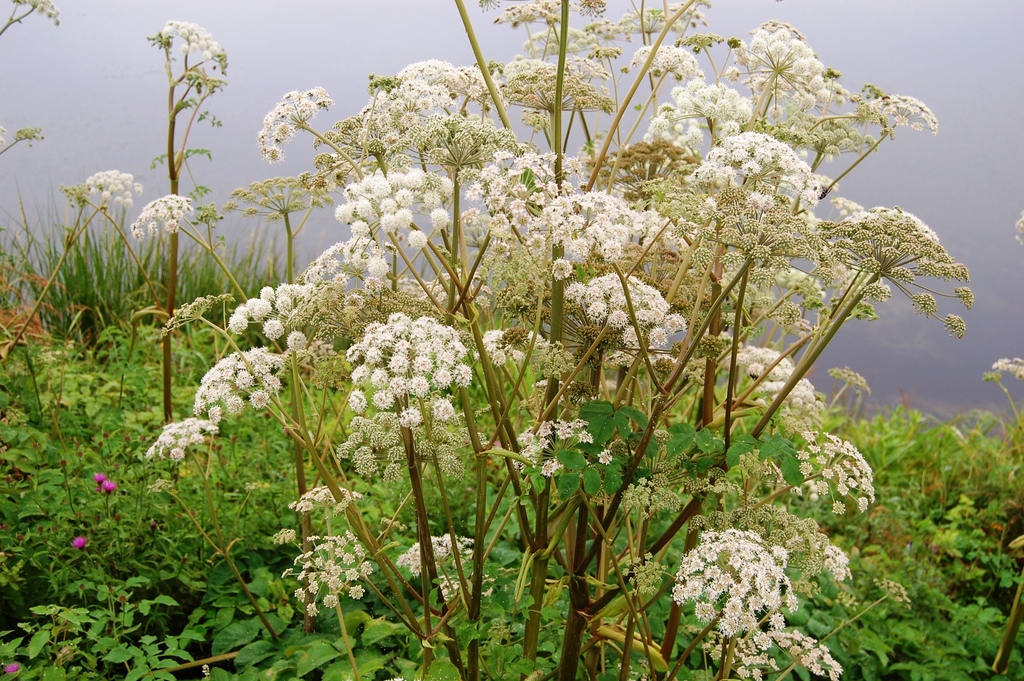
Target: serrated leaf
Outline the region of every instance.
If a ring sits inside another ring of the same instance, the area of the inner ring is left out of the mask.
[[[116,664],[123,663],[134,658],[136,656],[123,644],[107,653],[103,660],[109,662]]]
[[[720,452],[724,445],[722,441],[715,437],[714,433],[707,429],[703,429],[696,432],[695,441],[698,448],[703,452],[707,454],[716,453]]]
[[[784,478],[787,483],[795,487],[803,484],[804,480],[804,476],[800,469],[800,461],[794,456],[788,456],[783,458],[780,464],[780,468]]]
[[[584,491],[589,495],[595,495],[600,491],[602,483],[601,475],[595,468],[586,468],[583,472],[583,483]]]
[[[613,464],[605,467],[604,488],[607,493],[612,494],[616,493],[622,487],[623,481],[621,473],[621,466]]]
[[[379,641],[389,637],[400,631],[404,630],[403,626],[395,623],[389,622],[383,619],[373,619],[364,626],[360,639],[363,646],[369,646]]]
[[[603,401],[591,401],[581,407],[578,417],[588,422],[587,430],[593,438],[595,444],[602,445],[608,441],[614,434],[616,426],[614,419],[614,412],[611,403]]]
[[[626,439],[631,435],[630,418],[622,411],[618,411],[614,413],[612,418],[617,429],[622,439]]]
[[[308,645],[299,655],[296,662],[296,675],[301,677],[343,654],[327,641],[319,640],[315,640]]]
[[[586,458],[579,452],[572,450],[565,450],[557,453],[556,458],[568,469],[574,471],[582,469],[587,466]]]
[[[579,474],[575,473],[567,473],[557,477],[556,485],[560,495],[566,499],[576,492],[579,486]]]
[[[669,428],[669,432],[671,436],[667,446],[667,453],[671,456],[676,456],[688,453],[695,447],[696,441],[696,430],[690,423],[682,423],[676,424]]]
[[[275,653],[277,649],[275,645],[269,641],[256,641],[247,645],[240,650],[234,662],[237,671],[243,671]]]
[[[649,421],[647,415],[635,408],[628,406],[623,406],[619,408],[618,413],[625,414],[630,419],[637,423],[641,429],[646,429]]]
[[[35,633],[30,640],[28,647],[28,654],[30,659],[34,659],[39,654],[43,648],[50,640],[50,629],[44,629]]]
[[[64,681],[66,678],[66,672],[62,667],[56,666],[50,666],[43,672],[42,679],[44,681]]]
[[[262,625],[257,618],[243,621],[233,622],[215,635],[211,647],[211,655],[216,656],[231,651],[252,641],[259,634]]]
[[[737,465],[741,456],[745,454],[749,453],[758,447],[758,443],[756,439],[749,435],[738,435],[733,438],[730,444],[726,459],[727,463],[730,467]]]
[[[461,681],[461,678],[456,667],[450,662],[446,660],[437,660],[431,664],[423,681]]]

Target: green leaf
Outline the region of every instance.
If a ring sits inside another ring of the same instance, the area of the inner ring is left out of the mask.
[[[737,465],[741,456],[745,454],[749,453],[758,447],[758,443],[756,439],[749,435],[737,435],[732,440],[727,454],[726,461],[730,467]]]
[[[326,641],[320,640],[315,640],[299,654],[296,664],[296,675],[300,677],[336,658],[343,653]]]
[[[62,667],[54,666],[50,666],[43,672],[42,679],[44,681],[64,681],[66,678],[66,672]]]
[[[122,644],[109,652],[103,659],[105,661],[117,664],[123,663],[134,658],[135,654],[127,648],[126,644]]]
[[[724,447],[723,441],[716,437],[713,432],[707,429],[703,429],[696,432],[695,441],[699,449],[706,454],[720,453]]]
[[[579,452],[572,450],[565,450],[557,453],[557,458],[567,469],[575,471],[586,467],[587,463],[585,457]]]
[[[583,483],[584,491],[589,495],[595,495],[601,490],[602,480],[600,473],[595,468],[586,468],[583,472]]]
[[[575,473],[571,473],[557,476],[556,485],[560,495],[566,499],[576,492],[579,486],[579,474]]]
[[[614,434],[616,426],[614,419],[615,413],[611,403],[603,401],[593,401],[585,404],[580,408],[579,418],[588,422],[587,429],[594,439],[594,443],[602,445],[609,441]]]
[[[692,425],[688,423],[680,423],[669,428],[669,432],[671,436],[667,446],[667,453],[671,456],[677,456],[688,453],[696,446],[696,431]]]
[[[249,620],[233,622],[215,635],[211,647],[211,655],[215,656],[228,652],[252,641],[259,634],[262,625],[259,620],[254,618]]]
[[[177,606],[179,605],[177,601],[171,597],[166,595],[161,594],[157,596],[153,599],[153,603],[170,606]]]
[[[622,486],[623,482],[620,465],[614,463],[607,466],[605,470],[604,483],[605,491],[610,494],[616,493]]]
[[[804,483],[804,476],[800,469],[800,461],[794,456],[787,456],[781,460],[780,467],[785,481],[789,484],[795,487]]]
[[[638,424],[641,429],[646,429],[648,425],[648,417],[641,411],[635,408],[628,406],[623,406],[619,408],[618,413],[624,414],[629,418]]]
[[[399,632],[404,630],[404,626],[382,619],[373,619],[364,626],[360,639],[363,646],[369,646],[379,641],[390,637]]]
[[[234,662],[237,671],[241,672],[272,655],[276,652],[276,647],[271,641],[256,641],[247,645],[240,650]]]
[[[30,659],[34,659],[39,654],[43,648],[50,640],[50,629],[44,629],[35,633],[30,640],[28,647],[28,654]]]
[[[460,681],[461,678],[456,667],[450,662],[446,660],[437,660],[431,664],[423,681]]]

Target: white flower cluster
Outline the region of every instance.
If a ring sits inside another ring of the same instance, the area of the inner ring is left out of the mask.
[[[174,21],[167,22],[164,28],[155,36],[163,42],[170,43],[176,35],[182,39],[183,43],[179,48],[182,53],[187,55],[191,52],[199,52],[204,60],[209,60],[225,54],[219,43],[214,40],[208,31],[194,23]]]
[[[1024,381],[1024,359],[1018,358],[1009,359],[1003,358],[995,362],[992,367],[993,371],[998,372],[1008,372],[1019,380]]]
[[[505,331],[500,329],[486,331],[483,336],[483,341],[484,347],[491,361],[496,365],[501,365],[510,362],[521,363],[525,357],[525,351],[510,346],[505,342]]]
[[[721,532],[709,531],[704,533],[698,546],[683,557],[672,593],[673,600],[680,605],[692,600],[695,604],[695,614],[702,622],[709,623],[719,616],[717,628],[726,636],[735,636],[757,627],[762,613],[779,611],[783,606],[792,611],[797,608],[798,602],[786,572],[788,552],[780,546],[767,546],[756,532],[729,529]]]
[[[864,512],[875,499],[875,491],[873,485],[873,474],[870,466],[859,451],[853,444],[828,433],[804,432],[803,437],[808,443],[806,448],[798,453],[801,473],[807,478],[815,477],[811,484],[815,493],[822,495],[828,492],[830,485],[834,485],[839,496],[848,496],[856,501],[859,511]],[[836,514],[845,512],[845,505],[837,500],[832,507]]]
[[[285,356],[273,354],[265,348],[254,348],[242,353],[234,353],[221,360],[205,374],[195,396],[194,413],[199,414],[205,412],[211,422],[218,423],[224,416],[224,407],[231,415],[243,411],[245,404],[242,394],[248,394],[250,404],[256,409],[263,409],[268,405],[272,397],[279,394],[282,384],[276,374],[285,366]]]
[[[334,103],[324,88],[317,87],[304,92],[294,91],[286,93],[281,101],[265,116],[263,126],[258,135],[258,142],[264,158],[269,163],[283,161],[282,145],[294,136],[297,126],[304,125],[320,111],[328,109]]]
[[[890,119],[893,126],[909,126],[912,130],[920,131],[926,128],[935,136],[938,132],[938,122],[936,117],[930,109],[921,101],[913,97],[898,95],[885,95],[871,102],[871,108]]]
[[[760,133],[746,132],[723,139],[720,144],[709,152],[692,177],[693,182],[706,186],[727,185],[734,181],[747,183],[749,189],[763,191],[765,187],[770,188],[772,194],[787,191],[798,196],[807,206],[817,205],[821,188],[817,177],[791,147],[773,137]]]
[[[86,191],[90,194],[99,196],[102,203],[112,202],[114,205],[128,207],[132,206],[132,193],[140,194],[142,190],[142,184],[134,182],[133,175],[115,170],[109,170],[96,173],[85,180]]]
[[[752,115],[753,102],[738,91],[723,84],[709,84],[701,80],[691,80],[684,85],[673,88],[671,95],[675,103],[662,105],[650,123],[649,132],[650,136],[670,139],[680,146],[698,149],[704,144],[704,134],[701,123],[714,127],[715,137],[722,138],[739,134]]]
[[[824,403],[819,398],[809,380],[803,378],[796,384],[783,403],[783,409],[798,422],[809,424],[817,423],[825,407]],[[757,379],[765,375],[767,369],[778,360],[780,353],[772,348],[764,348],[753,346],[747,346],[739,350],[736,364],[752,378]],[[759,386],[757,392],[765,395],[769,403],[773,401],[788,380],[795,368],[794,363],[787,357],[779,361],[777,365],[769,371]]]
[[[574,282],[567,287],[565,293],[566,300],[581,305],[589,322],[599,325],[608,324],[616,335],[614,337],[627,347],[637,347],[639,343],[636,327],[632,324],[622,283],[617,274],[612,273],[593,279],[586,283]],[[644,342],[653,347],[662,347],[667,344],[671,335],[686,329],[686,321],[680,314],[670,313],[670,307],[656,288],[638,281],[627,279],[630,299],[639,329],[645,334]]]
[[[341,223],[351,224],[353,239],[370,237],[372,226],[379,225],[389,236],[400,237],[404,235],[412,249],[421,249],[427,245],[428,234],[413,228],[414,208],[420,206],[429,213],[432,226],[436,229],[444,229],[450,222],[449,212],[444,208],[444,202],[451,199],[454,187],[448,178],[426,173],[418,168],[405,171],[393,170],[386,177],[379,171],[347,186],[345,190],[346,202],[336,207],[335,216]]]
[[[59,9],[53,4],[52,0],[11,0],[16,5],[26,5],[30,7],[36,12],[45,16],[53,21],[54,25],[59,25]]]
[[[215,435],[218,431],[216,424],[210,421],[191,417],[179,422],[175,422],[165,425],[160,435],[146,453],[146,458],[169,458],[175,461],[180,461],[184,459],[186,446],[203,443],[206,435]]]
[[[146,233],[153,234],[163,230],[172,233],[177,232],[186,215],[193,212],[191,198],[175,195],[168,195],[151,202],[145,206],[139,216],[131,225],[131,230],[136,239],[142,239]]]
[[[250,321],[264,324],[262,330],[267,339],[274,341],[284,336],[287,331],[295,326],[295,318],[302,304],[306,303],[314,295],[315,287],[311,284],[281,284],[275,289],[269,286],[262,289],[259,298],[253,298],[238,306],[229,318],[228,327],[233,333],[242,333],[247,329]],[[305,345],[305,336],[299,331],[293,330],[288,339],[288,348],[294,350],[302,349]],[[303,337],[293,339],[295,333]],[[292,347],[297,343],[300,347]]]
[[[324,251],[309,265],[300,277],[301,281],[311,284],[323,281],[329,281],[345,283],[350,276],[364,277],[366,288],[372,291],[380,288],[391,270],[385,256],[385,252],[374,239],[368,236],[354,236],[348,240],[335,244]]]
[[[413,320],[403,313],[393,313],[385,324],[373,322],[367,326],[361,339],[348,350],[346,358],[354,367],[351,378],[355,386],[370,385],[373,390],[372,403],[379,410],[397,409],[412,399],[423,400],[433,393],[440,393],[454,386],[467,387],[472,381],[473,373],[469,362],[473,359],[470,351],[462,342],[456,330],[429,317],[423,317]],[[445,422],[453,421],[457,415],[449,399],[438,394],[429,404],[433,419]],[[419,408],[409,405],[400,413],[400,424],[406,428],[415,428],[425,420]],[[348,403],[356,413],[362,413],[369,406],[363,389],[353,389]]]
[[[393,87],[379,88],[368,105],[358,114],[363,122],[363,134],[368,138],[376,138],[389,147],[401,147],[405,145],[410,129],[420,125],[428,115],[445,111],[466,100],[481,102],[488,96],[487,88],[477,67],[456,67],[445,61],[429,60],[411,64],[400,71],[392,81]]]
[[[457,592],[460,587],[457,577],[447,574],[445,567],[447,563],[454,560],[453,556],[454,552],[450,534],[430,537],[433,550],[435,563],[438,571],[439,583],[443,595],[446,600],[450,600]],[[395,560],[395,566],[407,568],[413,576],[419,576],[422,571],[422,557],[418,541],[409,549]],[[461,562],[467,563],[471,560],[473,539],[465,537],[457,537],[457,548]]]
[[[302,495],[298,501],[289,504],[289,508],[300,513],[310,513],[316,510],[322,510],[327,512],[329,516],[335,516],[343,513],[352,501],[363,498],[361,494],[341,488],[342,496],[341,501],[335,498],[329,487],[323,485],[314,488]]]
[[[338,596],[343,593],[353,599],[361,599],[366,590],[358,582],[369,577],[373,570],[372,564],[366,560],[367,552],[349,530],[344,536],[311,536],[312,550],[301,554],[295,558],[294,565],[302,567],[297,573],[292,567],[285,571],[283,577],[294,576],[307,586],[296,590],[294,595],[301,603],[308,594],[311,598],[306,608],[308,615],[315,616],[319,611],[316,600],[321,590],[326,591],[323,600],[324,607],[333,608],[338,604]]]
[[[737,640],[734,662],[735,672],[739,678],[761,681],[766,673],[780,672],[779,662],[768,652],[774,647],[778,647],[796,664],[819,676],[828,676],[831,681],[838,681],[843,671],[842,667],[832,656],[830,650],[816,639],[796,631],[784,629],[785,623],[781,614],[777,613],[769,618],[769,626],[767,631],[762,630],[752,636],[745,637]]]
[[[745,67],[749,75],[748,84],[756,96],[768,90],[776,101],[773,118],[781,117],[781,107],[778,101],[781,96],[790,96],[799,109],[807,110],[818,104],[822,105],[831,102],[833,91],[824,78],[825,69],[801,34],[791,26],[777,21],[770,21],[753,31],[749,45],[741,43],[736,52],[737,63]]]
[[[555,457],[544,458],[545,452],[564,451],[579,443],[593,443],[593,436],[587,431],[588,421],[577,419],[572,421],[556,420],[543,422],[535,431],[529,431],[518,436],[522,456],[541,467],[541,472],[544,477],[549,477],[564,467]]]
[[[679,80],[704,76],[691,50],[685,48],[667,45],[663,45],[657,50],[648,73],[657,78],[665,74],[670,74]],[[636,51],[630,64],[630,68],[635,68],[643,65],[649,57],[651,52],[652,46],[643,46]]]

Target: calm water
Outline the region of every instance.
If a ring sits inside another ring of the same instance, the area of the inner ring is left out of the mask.
[[[904,130],[841,185],[839,194],[865,205],[903,206],[934,228],[952,254],[970,267],[977,304],[964,315],[969,333],[962,342],[949,338],[939,323],[916,317],[899,299],[880,307],[881,320],[849,326],[822,360],[822,368],[847,365],[868,377],[875,404],[898,403],[903,393],[913,405],[946,415],[976,407],[1003,409],[1001,392],[980,378],[997,357],[1024,356],[1024,247],[1015,242],[1013,226],[1024,206],[1024,80],[1013,75],[1024,61],[1019,29],[1024,23],[1024,4],[1018,0],[977,0],[969,5],[951,0],[718,0],[708,14],[711,31],[740,36],[771,17],[787,21],[803,32],[825,63],[840,70],[849,90],[871,81],[889,92],[920,97],[941,121],[939,137]],[[58,0],[60,27],[36,15],[0,37],[0,123],[12,134],[18,127],[41,126],[47,139],[31,148],[21,146],[0,158],[0,216],[16,212],[19,191],[30,214],[50,215],[55,187],[78,183],[96,171],[114,168],[134,174],[146,187],[135,208],[167,191],[162,169],[149,170],[150,161],[163,150],[166,91],[161,55],[145,41],[170,19],[195,22],[208,29],[229,54],[228,86],[209,105],[224,127],[197,129],[191,146],[210,148],[214,161],[197,160],[191,167],[197,181],[213,189],[213,198],[221,202],[233,188],[267,177],[307,170],[311,155],[301,139],[285,149],[289,158],[277,167],[264,165],[254,140],[264,115],[286,91],[323,85],[337,102],[329,115],[341,118],[362,108],[368,73],[391,74],[411,62],[434,57],[465,65],[473,61],[453,3],[446,0],[326,0],[291,3],[256,0],[102,0]],[[522,34],[490,24],[494,14],[470,8],[487,57],[506,60],[520,51]],[[342,227],[325,211],[304,235],[308,254],[343,237]],[[243,234],[249,226],[229,218],[228,234]],[[609,17],[618,19],[627,2],[610,2]],[[821,376],[817,387],[827,390],[831,380]]]

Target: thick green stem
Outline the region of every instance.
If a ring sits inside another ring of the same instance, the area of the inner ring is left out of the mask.
[[[488,89],[490,95],[503,126],[510,129],[512,126],[500,94],[492,78],[486,61],[484,57],[463,0],[455,0],[456,4],[479,69]]]

